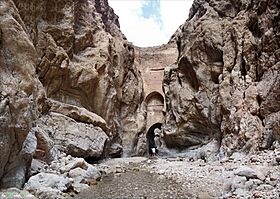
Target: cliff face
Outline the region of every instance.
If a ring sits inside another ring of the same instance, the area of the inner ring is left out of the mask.
[[[279,1],[227,1],[195,0],[190,12],[189,18],[172,39],[177,41],[179,53],[178,63],[166,69],[164,80],[164,88],[167,110],[164,137],[169,147],[183,149],[205,145],[199,155],[209,159],[212,154],[229,155],[236,151],[243,151],[250,152],[270,147],[275,139],[279,140],[280,118],[280,62],[280,38]]]
[[[21,187],[29,175],[29,169],[33,158],[49,163],[62,157],[67,161],[73,156],[96,160],[105,156],[116,157],[123,155],[145,154],[147,150],[147,132],[151,125],[161,126],[162,118],[165,118],[163,136],[160,140],[163,150],[174,148],[181,150],[199,148],[193,154],[198,158],[215,159],[217,154],[230,155],[237,151],[252,152],[271,147],[274,140],[280,140],[280,39],[279,0],[262,1],[237,1],[194,0],[189,19],[176,32],[168,45],[148,48],[136,48],[129,43],[120,31],[118,18],[105,0],[1,0],[0,6],[0,176],[2,188],[14,186]],[[177,45],[179,54],[176,64],[166,67],[171,63],[176,61],[175,42]],[[56,163],[56,170],[67,163],[60,161],[61,165]],[[155,132],[152,133],[150,141],[155,143]],[[161,84],[164,66],[165,68],[162,93]],[[79,164],[86,165],[83,159],[78,159]]]
[[[50,161],[55,158],[57,148],[71,155],[87,158],[99,158],[103,155],[120,156],[123,150],[122,141],[124,129],[129,125],[127,121],[134,121],[142,114],[140,107],[142,100],[142,81],[140,75],[133,64],[134,60],[134,48],[128,43],[119,29],[118,18],[108,4],[107,0],[48,0],[2,0],[0,4],[0,33],[1,42],[0,61],[1,65],[0,82],[1,89],[0,100],[1,137],[0,176],[2,180],[2,187],[21,186],[25,179],[33,155],[37,158],[46,161]],[[141,124],[135,124],[132,129],[137,133],[142,129]],[[129,145],[127,151],[131,150]]]
[[[11,177],[17,171],[18,176],[13,176],[19,178],[13,185],[21,185],[24,181],[24,177],[33,155],[32,147],[27,140],[32,140],[31,136],[27,136],[32,126],[32,122],[39,118],[42,108],[42,102],[44,99],[44,94],[42,86],[36,76],[36,67],[37,63],[36,54],[36,50],[30,41],[29,37],[25,30],[24,25],[12,1],[0,1],[0,23],[1,31],[0,38],[1,42],[0,53],[0,61],[1,65],[0,70],[0,141],[0,148],[1,152],[0,159],[0,179],[4,174],[7,180],[3,180],[3,183],[13,183]]]

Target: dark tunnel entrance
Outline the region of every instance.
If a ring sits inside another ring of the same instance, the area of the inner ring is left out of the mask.
[[[154,154],[152,152],[152,148],[158,149],[156,148],[159,146],[156,146],[155,137],[155,130],[157,129],[161,130],[162,126],[162,123],[156,123],[152,125],[148,130],[146,135],[147,141],[148,150],[150,155]]]

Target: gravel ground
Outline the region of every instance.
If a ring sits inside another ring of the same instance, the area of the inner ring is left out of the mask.
[[[107,160],[100,164],[96,165],[102,172],[104,177],[97,184],[75,196],[75,198],[81,199],[98,198],[190,198],[203,199],[220,198],[224,199],[243,198],[261,198],[280,199],[280,169],[279,165],[280,159],[280,151],[275,151],[265,151],[260,154],[256,154],[251,156],[245,156],[238,154],[228,158],[218,161],[207,163],[201,160],[191,161],[186,158],[146,158],[142,157],[134,158],[123,158]]]
[[[183,189],[183,187],[172,179],[161,178],[156,174],[144,171],[136,171],[128,170],[127,172],[118,174],[111,174],[108,176],[103,178],[97,185],[93,186],[88,190],[79,194],[78,198],[84,199],[97,198],[159,198],[187,198],[191,196]]]

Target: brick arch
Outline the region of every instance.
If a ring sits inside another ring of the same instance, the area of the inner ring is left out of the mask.
[[[150,93],[146,96],[145,100],[146,104],[150,104],[149,103],[152,99],[156,99],[160,102],[161,102],[163,106],[164,102],[164,98],[162,94],[156,91],[154,91]]]
[[[152,91],[154,92],[149,93],[145,99],[146,108],[147,112],[147,122],[146,129],[149,129],[153,124],[158,123],[162,123],[164,115],[163,116],[164,106],[164,98],[162,94],[156,91]]]

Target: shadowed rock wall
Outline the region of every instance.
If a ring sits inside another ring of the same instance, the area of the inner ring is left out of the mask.
[[[166,69],[164,77],[164,89],[166,101],[166,121],[164,127],[165,139],[169,147],[183,149],[201,146],[212,142],[204,152],[212,154],[220,152],[221,155],[229,155],[236,151],[253,152],[261,149],[270,147],[275,139],[279,140],[280,86],[280,62],[279,1],[274,0],[266,1],[229,1],[195,0],[190,12],[188,20],[180,28],[171,40],[176,40],[179,52],[178,63]]]

